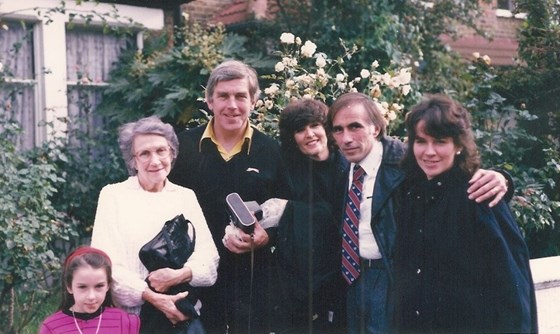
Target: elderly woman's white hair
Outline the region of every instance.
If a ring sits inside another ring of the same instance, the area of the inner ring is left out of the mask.
[[[135,176],[137,172],[134,156],[133,146],[135,137],[139,135],[149,134],[162,136],[166,139],[171,149],[172,161],[171,165],[173,166],[178,153],[178,139],[172,126],[163,122],[156,116],[149,116],[134,122],[126,123],[119,128],[119,136],[118,141],[120,149],[128,171],[130,176]]]

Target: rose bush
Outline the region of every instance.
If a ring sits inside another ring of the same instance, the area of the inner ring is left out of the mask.
[[[274,68],[274,73],[262,76],[269,84],[263,91],[263,97],[257,101],[256,108],[254,115],[255,124],[264,131],[273,135],[277,135],[277,128],[276,123],[278,114],[291,100],[305,98],[317,99],[329,104],[340,95],[347,92],[362,92],[372,97],[378,104],[388,125],[389,132],[397,128],[402,122],[406,108],[416,102],[419,95],[413,84],[413,68],[396,65],[384,70],[380,69],[379,61],[373,61],[368,68],[363,68],[356,75],[352,75],[344,66],[346,61],[359,51],[357,47],[348,48],[341,42],[345,51],[343,55],[335,57],[331,57],[325,53],[317,50],[317,46],[311,40],[304,41],[290,32],[281,33],[280,40],[282,50],[275,53],[279,59]]]

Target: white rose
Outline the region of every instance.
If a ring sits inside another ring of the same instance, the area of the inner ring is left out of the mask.
[[[328,78],[325,76],[319,76],[318,79],[321,86],[321,87],[325,87],[327,86],[329,82],[328,83]]]
[[[405,85],[410,83],[411,79],[411,77],[410,68],[404,68],[400,70],[398,76],[398,83],[401,85]]]
[[[264,91],[266,95],[276,95],[278,93],[279,89],[279,88],[278,84],[274,83],[269,87],[264,90]]]
[[[306,41],[304,45],[301,48],[301,55],[304,57],[311,58],[315,52],[317,47],[316,46],[313,42],[309,41]]]
[[[375,69],[380,66],[379,65],[379,64],[377,60],[375,60],[371,65],[372,68]]]
[[[271,108],[272,110],[273,105],[274,105],[272,101],[271,100],[267,100],[266,102],[265,100],[265,105],[266,109],[270,110]]]
[[[286,44],[294,44],[295,40],[295,36],[291,33],[282,33],[280,39],[281,43]]]
[[[313,84],[314,82],[314,76],[311,74],[305,74],[298,77],[297,76],[297,81],[301,82],[306,85],[308,86]]]
[[[302,42],[300,37],[296,37],[295,41],[296,45],[301,45]]]
[[[405,85],[401,87],[401,91],[404,96],[408,95],[411,90],[411,86],[409,85]]]
[[[286,82],[286,87],[290,89],[294,87],[296,84],[296,82],[292,79],[287,79]]]
[[[316,62],[316,66],[320,68],[324,68],[322,67],[326,66],[326,60],[322,57],[324,56],[319,56],[318,58],[317,56]]]
[[[283,57],[282,62],[285,66],[293,67],[297,66],[297,59],[290,57]]]
[[[392,83],[392,78],[390,74],[386,73],[385,72],[382,76],[380,81],[381,81],[388,86],[390,86]]]
[[[285,65],[281,62],[277,62],[279,63],[276,63],[275,67],[275,71],[277,72],[281,72],[285,69]]]
[[[366,69],[362,69],[360,73],[360,76],[365,79],[366,77],[367,79],[370,75],[370,71]]]
[[[340,73],[336,75],[336,80],[337,82],[341,82],[345,80],[345,76],[342,74]]]

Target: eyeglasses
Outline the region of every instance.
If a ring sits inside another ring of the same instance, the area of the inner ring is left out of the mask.
[[[159,147],[154,150],[144,150],[139,152],[134,155],[139,161],[144,163],[150,161],[152,158],[152,154],[155,154],[158,158],[163,159],[170,157],[171,149],[169,146],[161,146],[163,147]]]

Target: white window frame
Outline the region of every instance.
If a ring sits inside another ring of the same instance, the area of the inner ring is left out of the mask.
[[[513,14],[512,10],[514,9],[514,4],[515,0],[508,0],[509,8],[507,9],[502,9],[497,7],[497,2],[496,5],[496,15],[497,17],[510,18],[522,19],[526,19],[527,16],[526,13],[519,13]]]
[[[40,9],[43,14],[49,9],[60,6],[60,0],[26,0],[24,1],[2,1],[0,7],[0,14],[7,19],[25,20],[33,24],[33,36],[35,72],[35,114],[37,122],[45,121],[55,125],[54,131],[47,133],[44,127],[36,127],[36,146],[50,136],[63,136],[66,129],[65,123],[56,121],[58,117],[68,118],[67,85],[73,83],[67,82],[66,61],[66,26],[70,21],[70,14],[77,14],[72,21],[75,24],[86,24],[78,19],[80,15],[94,12],[99,13],[111,13],[116,9],[121,18],[129,18],[143,27],[152,30],[161,30],[164,26],[164,15],[163,10],[125,5],[117,5],[89,2],[84,2],[79,6],[73,1],[66,1],[66,14],[54,13],[50,15],[52,21],[48,23],[46,18],[38,15],[36,8]],[[109,24],[120,25],[126,25],[107,15],[105,18]],[[89,24],[100,25],[104,23],[95,15]],[[142,38],[141,33],[138,33],[137,40],[141,49]]]

